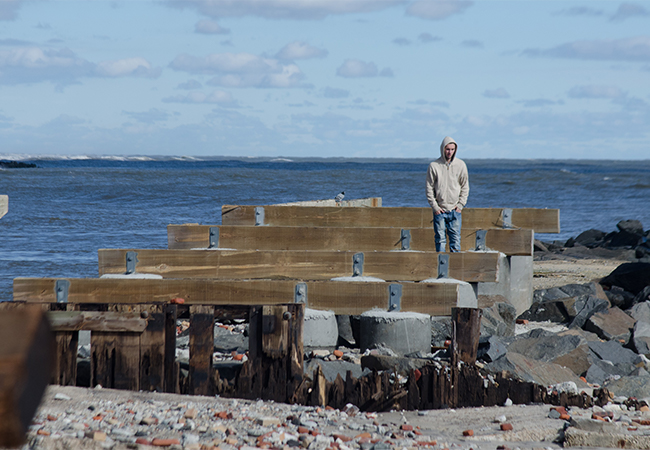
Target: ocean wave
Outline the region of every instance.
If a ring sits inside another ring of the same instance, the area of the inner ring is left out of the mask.
[[[285,158],[273,158],[275,159],[271,159],[270,162],[295,162],[291,159]]]
[[[635,189],[650,189],[650,184],[641,183],[637,183],[635,184],[630,186],[630,188]]]

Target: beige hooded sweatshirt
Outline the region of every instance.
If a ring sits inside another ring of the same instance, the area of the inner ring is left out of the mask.
[[[428,202],[435,212],[442,210],[449,212],[457,207],[462,210],[468,200],[469,189],[468,172],[465,163],[457,157],[458,146],[454,139],[450,137],[445,137],[442,142],[440,149],[441,157],[430,164],[428,169],[426,185],[426,193]],[[456,149],[450,161],[446,161],[444,149],[450,142],[456,144]]]

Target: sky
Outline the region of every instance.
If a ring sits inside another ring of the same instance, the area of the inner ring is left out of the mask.
[[[437,158],[443,136],[452,136],[458,142],[460,158],[571,159],[650,159],[650,1],[630,2],[609,1],[371,0],[142,0],[118,1],[0,0],[0,159],[45,155],[134,155],[169,156]]]

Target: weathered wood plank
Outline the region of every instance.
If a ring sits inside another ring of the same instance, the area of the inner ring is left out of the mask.
[[[222,225],[256,226],[255,208],[264,208],[264,225],[277,226],[330,227],[391,227],[412,229],[413,228],[433,228],[433,217],[431,208],[408,207],[357,208],[332,206],[324,207],[265,205],[261,206],[237,205],[222,205]],[[512,208],[511,227],[517,229],[531,229],[538,233],[560,233],[559,209]],[[464,208],[462,226],[466,228],[479,229],[504,228],[504,208]]]
[[[8,211],[8,206],[9,202],[8,197],[7,195],[0,195],[0,218],[2,218]]]
[[[185,299],[185,304],[228,305],[265,305],[294,302],[297,282],[281,280],[220,281],[196,279],[192,280],[162,279],[69,279],[68,303],[112,303],[116,304],[169,303],[171,299],[179,297]],[[337,314],[359,314],[373,308],[388,309],[389,283],[369,282],[307,281],[307,302],[310,308],[334,310]],[[456,306],[458,298],[457,284],[402,283],[401,309],[433,315],[450,315],[452,307]],[[14,283],[14,299],[18,301],[55,303],[56,299],[55,287],[57,279],[39,278],[15,278]]]
[[[452,365],[456,366],[458,362],[463,362],[466,364],[474,364],[476,361],[480,335],[482,310],[478,308],[452,308],[452,346],[451,350]]]
[[[165,314],[163,305],[140,305],[140,316],[146,316],[146,328],[140,336],[140,389],[144,391],[152,391],[163,392],[165,384]]]
[[[176,344],[176,331],[178,312],[178,306],[175,304],[167,304],[163,306],[164,318],[164,388],[164,392],[171,393],[180,393],[179,380],[179,365],[175,358]]]
[[[42,310],[37,306],[3,310],[0,316],[0,385],[0,447],[17,447],[24,442],[26,433],[46,387],[50,380],[54,361],[55,344],[53,336]]]
[[[214,344],[214,306],[194,305],[190,307],[190,335],[189,346],[190,350],[189,369],[189,393],[193,395],[212,395],[212,387],[210,382],[212,378],[212,359]]]
[[[335,250],[358,251],[384,251],[401,250],[404,245],[400,228],[368,228],[294,227],[218,226],[187,224],[185,225],[168,225],[168,249],[189,249],[208,248],[210,244],[210,229],[218,229],[218,248],[245,250]],[[510,255],[533,256],[534,232],[531,230],[518,230],[488,229],[486,235],[487,247]],[[410,228],[410,250],[435,252],[433,228]],[[476,249],[476,229],[463,228],[461,232],[461,250],[467,251]]]
[[[136,272],[160,275],[165,278],[264,279],[293,279],[326,280],[336,277],[353,276],[353,259],[356,252],[350,251],[239,250],[233,251],[221,250],[99,249],[99,275],[125,273],[126,252],[137,252]],[[381,251],[364,253],[363,275],[391,281],[418,281],[437,276],[438,264],[438,252],[405,252]],[[494,252],[463,252],[449,254],[449,277],[469,282],[497,282],[498,253]]]
[[[47,313],[47,317],[53,330],[56,331],[77,331],[82,330],[116,332],[135,332],[140,333],[144,331],[147,326],[147,320],[142,318],[139,313],[123,313],[109,312],[87,311],[52,311]]]
[[[278,204],[273,206],[297,206],[320,207],[332,206],[345,207],[382,207],[382,197],[370,197],[368,198],[344,200],[338,204],[334,199],[329,199],[306,201],[293,202]]]
[[[139,390],[140,372],[140,333],[126,332],[102,332],[91,332],[91,387],[99,384],[103,387],[130,390]],[[134,308],[130,305],[121,305],[111,305],[111,309],[116,313],[132,312]]]

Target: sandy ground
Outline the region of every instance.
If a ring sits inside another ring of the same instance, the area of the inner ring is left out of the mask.
[[[558,260],[534,261],[534,267],[533,290],[562,286],[569,284],[582,284],[601,279],[609,274],[617,267],[627,261],[596,259],[578,259],[574,260]]]

